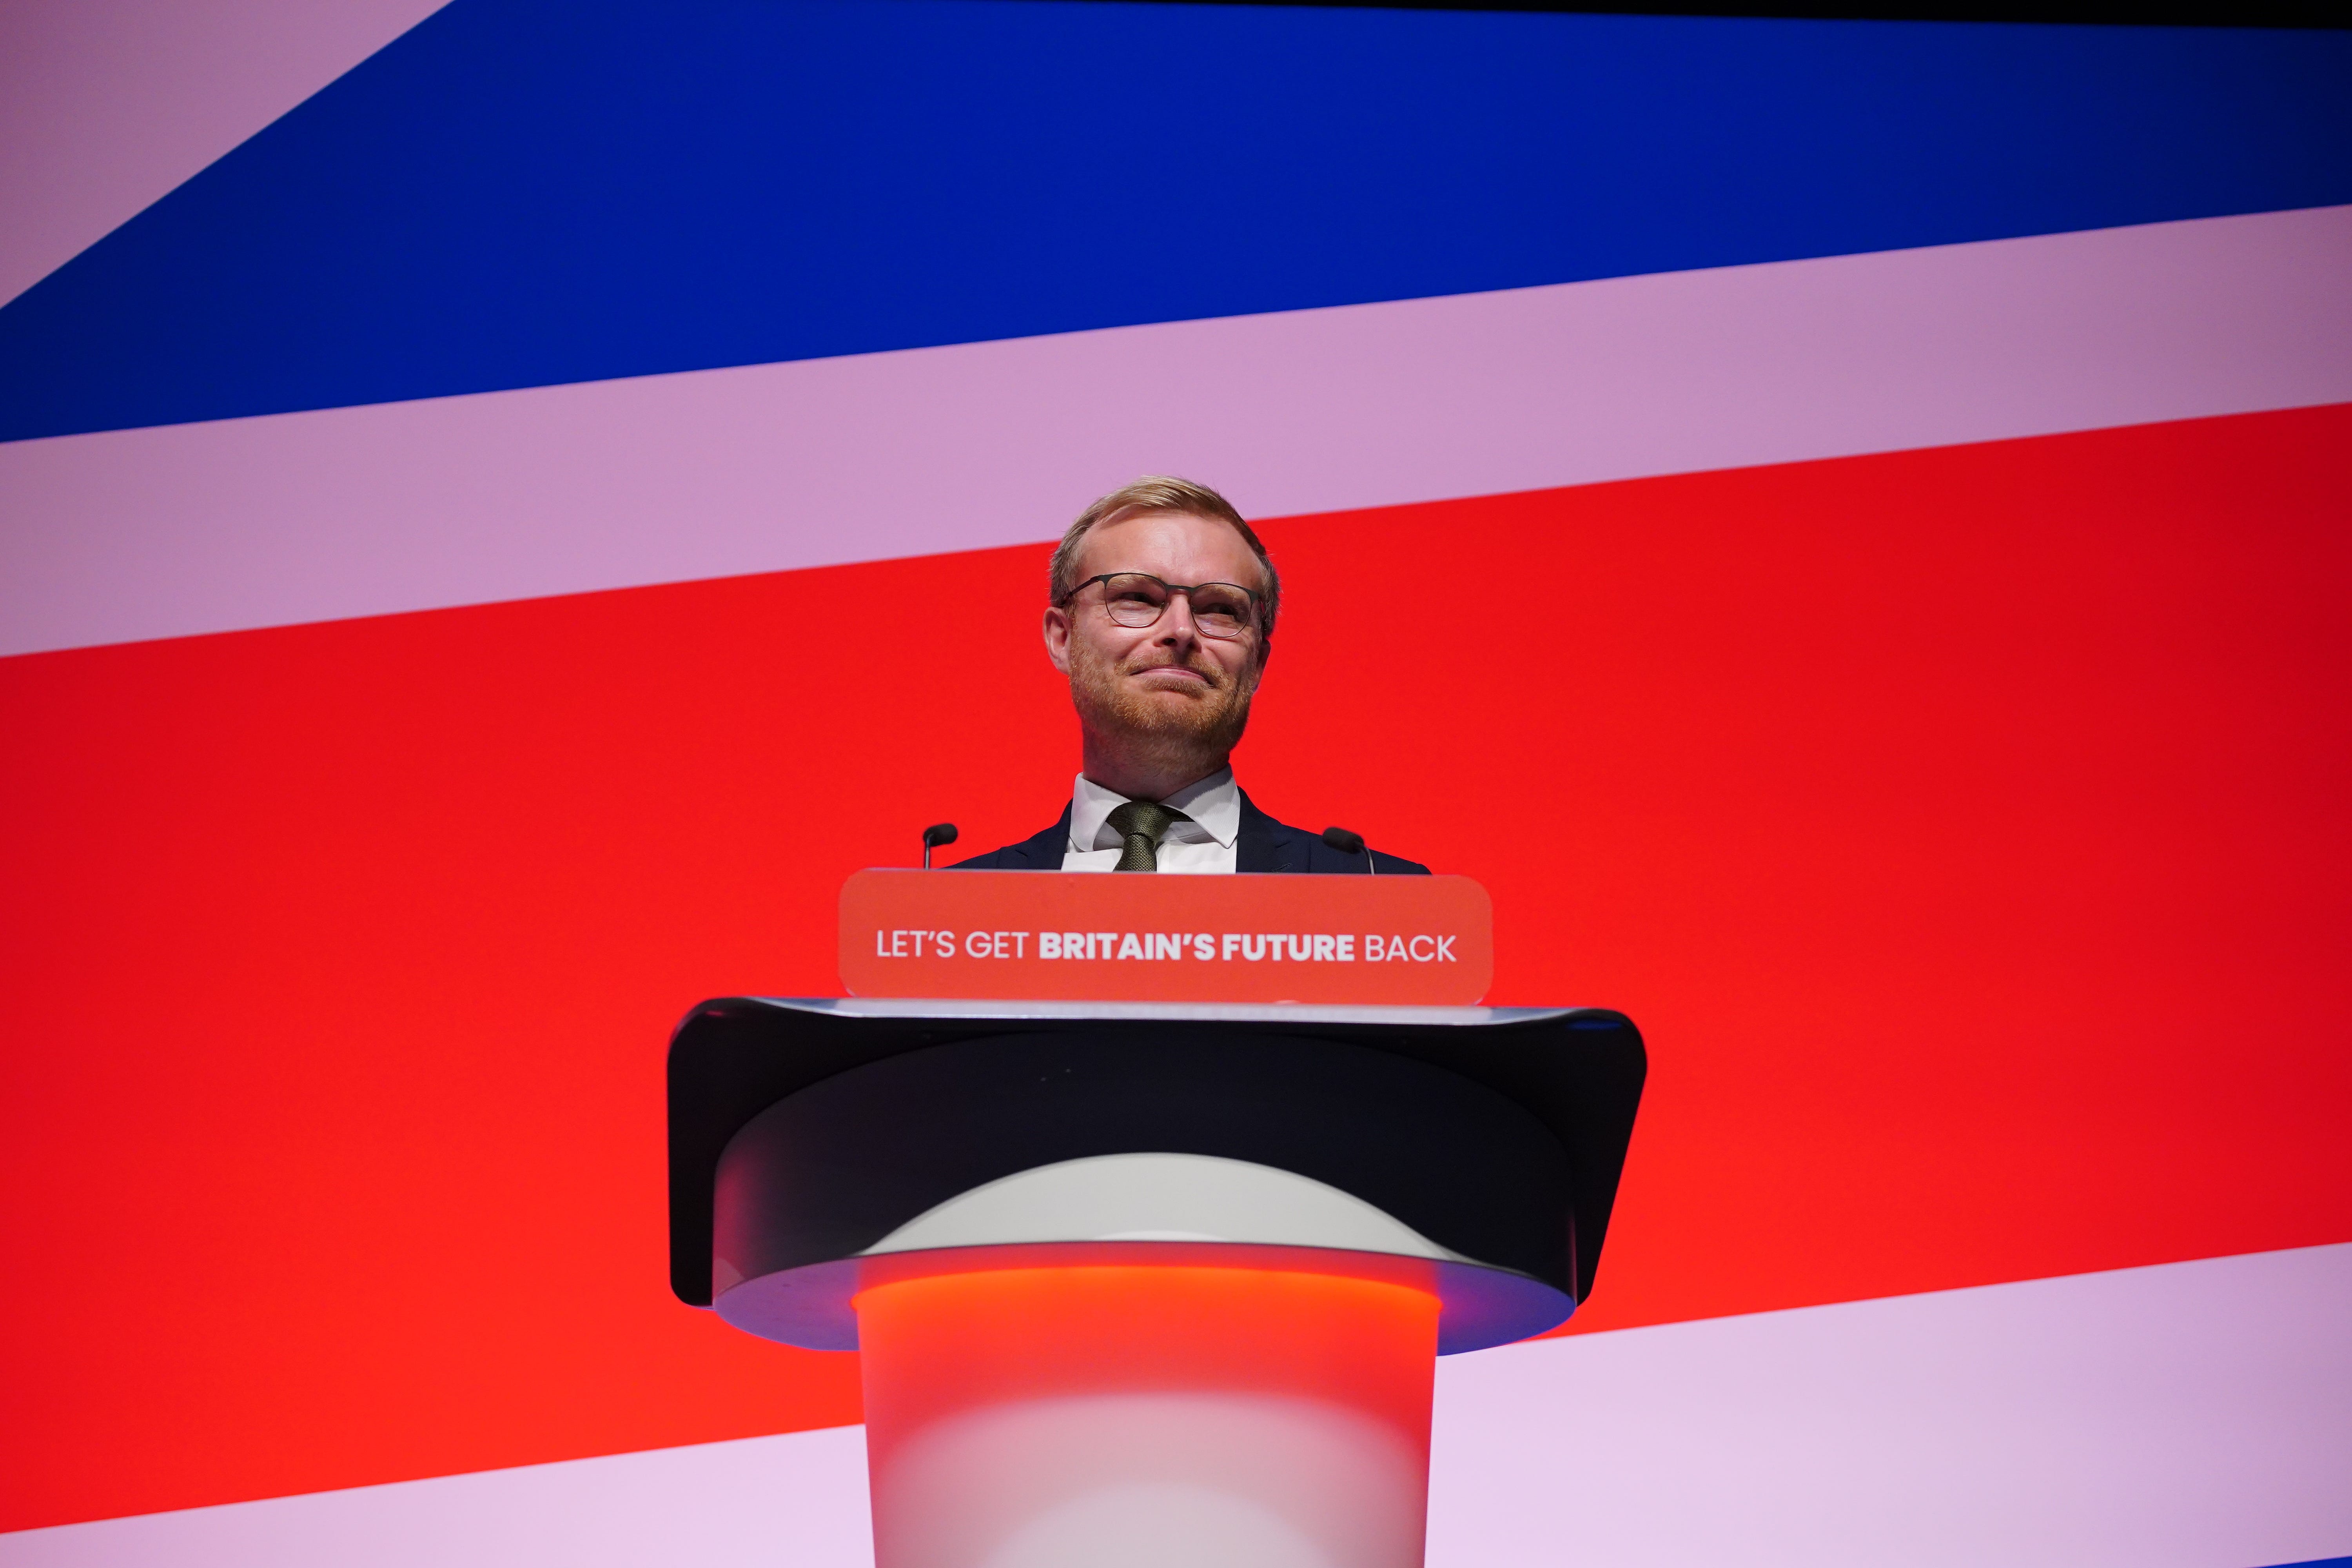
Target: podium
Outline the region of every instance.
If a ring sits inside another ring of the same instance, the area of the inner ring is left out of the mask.
[[[1422,1558],[1433,1356],[1499,1345],[1557,1327],[1591,1290],[1645,1073],[1644,1046],[1630,1019],[1608,1010],[1166,1002],[966,1000],[867,996],[814,1000],[730,998],[701,1004],[676,1030],[668,1059],[672,1280],[677,1296],[752,1334],[815,1350],[862,1350],[877,1568],[1416,1568]]]

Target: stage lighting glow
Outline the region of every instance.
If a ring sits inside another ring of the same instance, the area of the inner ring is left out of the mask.
[[[952,1274],[881,1285],[857,1295],[877,1568],[1420,1568],[1423,1552],[1438,1299],[1403,1285],[1242,1267],[1076,1267]]]

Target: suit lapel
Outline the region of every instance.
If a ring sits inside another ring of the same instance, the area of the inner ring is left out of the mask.
[[[1054,826],[1010,848],[1010,853],[1026,861],[1031,869],[1060,869],[1068,842],[1069,824],[1072,807],[1067,805]]]
[[[1240,872],[1298,872],[1306,869],[1291,839],[1296,836],[1254,805],[1245,792],[1238,792],[1240,803],[1240,823],[1235,840],[1235,871]]]

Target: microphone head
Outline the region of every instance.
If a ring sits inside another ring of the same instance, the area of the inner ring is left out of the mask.
[[[1319,837],[1326,845],[1343,853],[1357,854],[1365,852],[1365,842],[1361,836],[1342,827],[1328,826]]]
[[[943,822],[932,825],[923,829],[922,843],[926,849],[950,845],[956,842],[959,837],[959,831],[955,824]]]

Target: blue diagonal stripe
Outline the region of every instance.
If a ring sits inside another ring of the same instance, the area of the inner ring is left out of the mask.
[[[0,311],[0,438],[2046,232],[2352,201],[2352,36],[2340,34],[939,0],[458,0]]]

